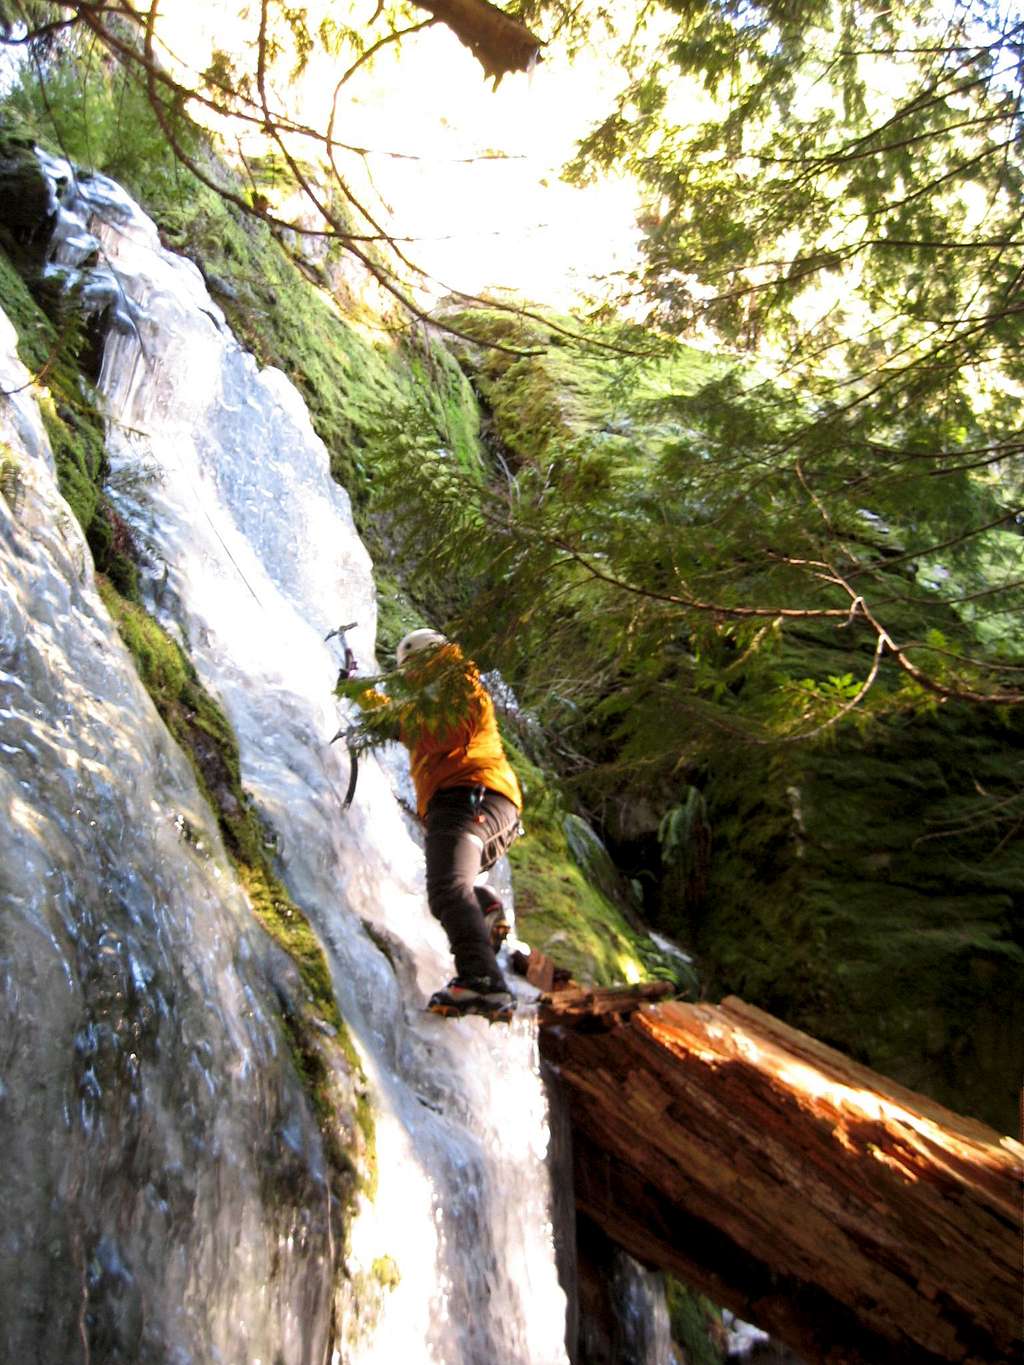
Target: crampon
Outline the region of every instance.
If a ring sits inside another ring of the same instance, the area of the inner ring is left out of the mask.
[[[455,977],[445,987],[434,993],[427,1005],[427,1011],[448,1018],[473,1014],[487,1018],[492,1023],[509,1023],[516,1012],[516,999],[502,982],[483,979],[466,979]]]

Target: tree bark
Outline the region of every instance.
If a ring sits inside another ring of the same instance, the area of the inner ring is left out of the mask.
[[[589,1012],[581,1009],[577,991],[548,996],[540,1011],[542,1056],[555,1067],[570,1098],[577,1207],[640,1262],[670,1272],[794,1348],[808,1361],[873,1365],[990,1365],[1020,1360],[1022,1145],[890,1081],[733,997],[719,1006],[624,1004],[620,991],[603,1014],[595,991]]]
[[[468,47],[481,64],[486,75],[493,78],[495,90],[504,74],[515,71],[529,71],[539,58],[543,42],[522,24],[485,0],[416,0],[417,6],[426,10],[452,30],[464,45]]]

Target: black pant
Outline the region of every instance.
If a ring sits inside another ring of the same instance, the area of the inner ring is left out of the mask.
[[[519,830],[519,813],[513,802],[496,792],[480,787],[457,787],[438,791],[429,803],[426,816],[426,877],[429,908],[446,930],[459,977],[503,980],[491,944],[474,884],[479,873],[491,867],[513,842]]]

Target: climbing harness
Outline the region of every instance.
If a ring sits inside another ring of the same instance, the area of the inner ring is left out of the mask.
[[[339,637],[345,654],[338,675],[338,682],[349,679],[356,674],[358,667],[357,659],[346,637],[346,633],[354,628],[358,623],[352,622],[332,630],[325,638],[325,644],[335,637]],[[354,799],[358,778],[358,755],[349,737],[350,730],[347,726],[337,732],[330,742],[331,746],[340,738],[345,737],[349,757],[350,771],[348,786],[342,806],[343,813],[349,809]]]
[[[495,865],[498,859],[505,854],[514,842],[525,833],[519,813],[517,811],[514,820],[487,836],[485,831],[478,833],[466,830],[463,837],[476,841],[481,850],[481,867],[484,872]],[[470,790],[469,801],[472,823],[483,827],[487,822],[484,801],[488,793],[488,788],[482,784],[476,784]]]

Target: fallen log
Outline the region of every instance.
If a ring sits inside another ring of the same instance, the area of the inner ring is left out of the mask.
[[[842,1365],[1000,1365],[1020,1359],[1022,1145],[916,1094],[734,998],[717,1007],[673,1003],[629,1009],[609,997],[605,1032],[598,1028],[599,992],[591,992],[589,1011],[562,991],[542,1005],[540,1047],[567,1091],[573,1135],[576,1205],[642,1264],[664,1269],[788,1344],[808,1361]]]
[[[569,1024],[574,1028],[603,1032],[616,1027],[638,1009],[675,993],[677,987],[670,982],[656,981],[633,986],[621,986],[605,988],[579,986],[576,982],[551,994],[542,994],[538,1002],[538,1017],[541,1025],[550,1027],[560,1023]]]
[[[541,993],[538,1000],[538,1016],[541,1024],[554,1025],[561,1019],[571,1020],[576,1028],[590,1026],[602,1031],[614,1026],[642,1005],[661,1000],[675,993],[678,988],[674,983],[663,981],[608,987],[583,986],[553,959],[536,949],[525,951],[518,949],[509,955],[512,971],[524,978]]]

